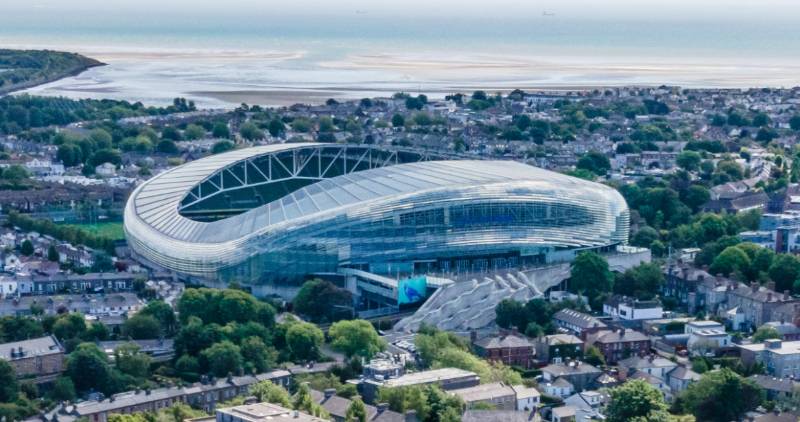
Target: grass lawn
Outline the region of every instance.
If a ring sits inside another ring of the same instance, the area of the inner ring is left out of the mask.
[[[79,228],[94,234],[110,238],[116,240],[124,239],[123,222],[100,222],[102,223],[88,224],[72,224],[71,226]]]

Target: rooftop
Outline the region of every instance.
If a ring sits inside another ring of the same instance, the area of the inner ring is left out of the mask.
[[[463,378],[473,378],[478,379],[478,375],[473,372],[455,368],[444,368],[405,374],[397,378],[390,379],[385,381],[384,385],[388,387],[397,387],[424,384],[429,384],[444,381]]]
[[[270,403],[263,402],[261,403],[249,404],[227,408],[217,409],[217,413],[223,413],[242,420],[252,422],[278,421],[283,420],[295,422],[321,422],[326,420],[318,418],[305,413],[289,409]]]
[[[38,338],[21,341],[0,344],[0,358],[7,360],[14,360],[33,357],[38,357],[56,354],[63,353],[63,349],[54,336],[47,336]]]
[[[485,401],[500,397],[514,396],[515,392],[513,388],[500,382],[494,382],[496,383],[483,384],[472,387],[461,389],[451,390],[450,393],[459,396],[466,402]]]
[[[476,345],[484,349],[512,348],[533,347],[533,344],[528,339],[523,336],[509,333],[510,334],[504,334],[487,337],[480,339],[475,342]]]

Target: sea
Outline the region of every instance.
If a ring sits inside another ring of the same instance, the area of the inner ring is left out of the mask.
[[[244,103],[272,106],[391,95],[396,92],[423,93],[434,97],[480,89],[492,92],[525,89],[564,90],[627,85],[742,88],[755,87],[789,87],[800,85],[800,31],[791,19],[780,20],[695,18],[686,20],[646,15],[596,19],[557,12],[537,11],[521,16],[462,16],[405,14],[400,16],[366,10],[341,11],[335,15],[230,12],[222,14],[162,13],[143,11],[136,16],[106,8],[99,12],[65,13],[42,8],[4,14],[0,4],[0,48],[43,48],[78,52],[107,63],[78,75],[27,90],[31,94],[80,98],[113,98],[155,105],[169,104],[174,97],[185,97],[206,108],[229,108]]]

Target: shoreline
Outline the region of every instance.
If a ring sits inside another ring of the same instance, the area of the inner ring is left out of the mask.
[[[0,88],[0,97],[17,93],[33,88],[51,83],[68,78],[77,76],[93,68],[107,66],[107,64],[93,58],[76,53],[71,53],[78,56],[82,62],[81,64],[64,71],[48,75],[40,79],[25,81],[7,88]],[[53,51],[51,50],[39,50],[42,51]]]

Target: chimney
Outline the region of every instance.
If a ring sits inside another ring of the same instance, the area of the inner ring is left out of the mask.
[[[418,422],[416,411],[412,409],[405,412],[405,422]]]
[[[619,332],[620,334],[620,338],[624,337],[625,333],[625,328],[621,328]]]
[[[297,419],[298,417],[299,419],[299,412],[298,410],[294,410],[293,413],[293,418]]]
[[[757,292],[759,288],[759,284],[756,282],[751,282],[750,285],[751,289],[753,293]]]
[[[329,388],[324,390],[324,397],[326,400],[334,396],[336,392],[336,390],[332,388]]]
[[[387,403],[378,403],[376,407],[379,414],[385,412],[387,409],[388,411],[389,404]]]
[[[783,300],[787,301],[791,300],[791,295],[789,290],[784,290],[783,293]]]
[[[767,289],[774,291],[775,291],[776,285],[774,281],[769,281],[767,284]]]

